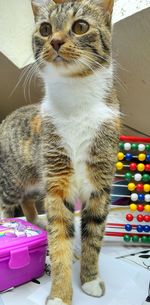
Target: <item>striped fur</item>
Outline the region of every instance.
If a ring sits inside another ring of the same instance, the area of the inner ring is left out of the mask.
[[[71,305],[72,299],[72,287],[71,274],[73,253],[74,221],[74,203],[78,197],[83,204],[81,214],[81,237],[82,241],[81,258],[81,284],[84,292],[99,297],[104,294],[104,284],[100,277],[98,267],[98,259],[102,243],[107,215],[109,208],[110,194],[116,159],[120,126],[119,106],[114,85],[114,75],[111,54],[111,17],[113,1],[107,0],[85,0],[67,1],[33,0],[32,3],[36,24],[33,36],[33,50],[37,65],[45,84],[45,95],[41,105],[32,105],[24,107],[14,112],[4,120],[0,126],[0,196],[1,216],[6,217],[13,216],[15,205],[21,205],[24,213],[29,221],[42,225],[39,221],[35,205],[37,201],[41,201],[47,214],[47,226],[50,256],[52,265],[52,289],[46,301],[46,305]],[[76,35],[72,29],[74,22],[79,19],[86,20],[89,24],[89,30],[82,35]],[[52,33],[42,37],[39,26],[44,22],[51,23]],[[61,47],[57,52],[51,41],[61,42]]]

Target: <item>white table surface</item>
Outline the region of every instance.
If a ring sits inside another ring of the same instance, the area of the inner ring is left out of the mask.
[[[116,256],[130,252],[134,252],[135,248],[125,248],[121,246],[116,247],[110,246],[104,246],[100,257],[99,264],[102,279],[105,281],[106,287],[106,293],[104,297],[100,298],[93,298],[84,294],[80,288],[79,271],[79,260],[73,264],[73,288],[74,290],[73,305],[138,305],[142,305],[147,295],[148,285],[150,278],[150,272],[142,267],[135,264],[129,263],[119,259],[116,259]],[[18,304],[25,305],[44,305],[44,301],[49,292],[51,279],[49,276],[45,275],[39,279],[40,284],[36,284],[32,282],[25,284],[10,291],[0,294],[0,305],[14,305]]]

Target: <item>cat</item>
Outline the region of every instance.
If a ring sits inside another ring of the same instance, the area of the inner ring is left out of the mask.
[[[41,104],[26,106],[13,112],[1,123],[0,130],[0,195],[1,217],[12,217],[15,205],[20,205],[27,219],[33,223],[40,224],[35,205],[35,193],[42,194],[48,222],[47,226],[52,273],[52,286],[51,291],[46,301],[46,305],[71,305],[72,301],[72,245],[74,234],[74,203],[78,197],[82,201],[81,218],[81,287],[86,294],[96,297],[101,297],[104,293],[104,284],[99,274],[98,261],[104,233],[106,220],[108,214],[112,181],[115,170],[115,165],[118,147],[118,140],[120,132],[120,118],[119,105],[114,84],[113,62],[111,52],[111,18],[114,4],[112,0],[73,0],[57,3],[52,0],[31,0],[35,21],[35,29],[32,40],[34,56],[45,85],[45,94]]]

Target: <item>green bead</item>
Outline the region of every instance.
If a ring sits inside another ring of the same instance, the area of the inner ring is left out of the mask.
[[[123,150],[124,148],[124,143],[122,142],[119,143],[119,148]]]
[[[132,179],[132,174],[129,172],[127,172],[124,177],[126,181],[131,181]]]
[[[130,242],[131,238],[129,235],[125,234],[123,238],[125,242]]]
[[[149,182],[150,180],[150,175],[148,174],[144,174],[142,178],[143,181],[145,182]]]
[[[144,243],[148,243],[149,241],[149,240],[148,236],[142,236],[141,241]]]
[[[135,236],[132,236],[132,241],[135,242],[139,242],[139,237],[137,235],[133,235]]]
[[[150,144],[146,144],[145,148],[147,152],[148,151],[150,150]]]
[[[134,143],[131,145],[131,149],[134,150],[138,150],[138,144]]]

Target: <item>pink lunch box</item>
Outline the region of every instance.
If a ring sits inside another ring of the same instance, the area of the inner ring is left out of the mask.
[[[45,262],[47,247],[47,234],[44,230],[21,219],[13,218],[15,219],[6,219],[0,220],[0,292],[5,290],[22,284],[29,281],[37,278],[43,275],[45,266]]]

